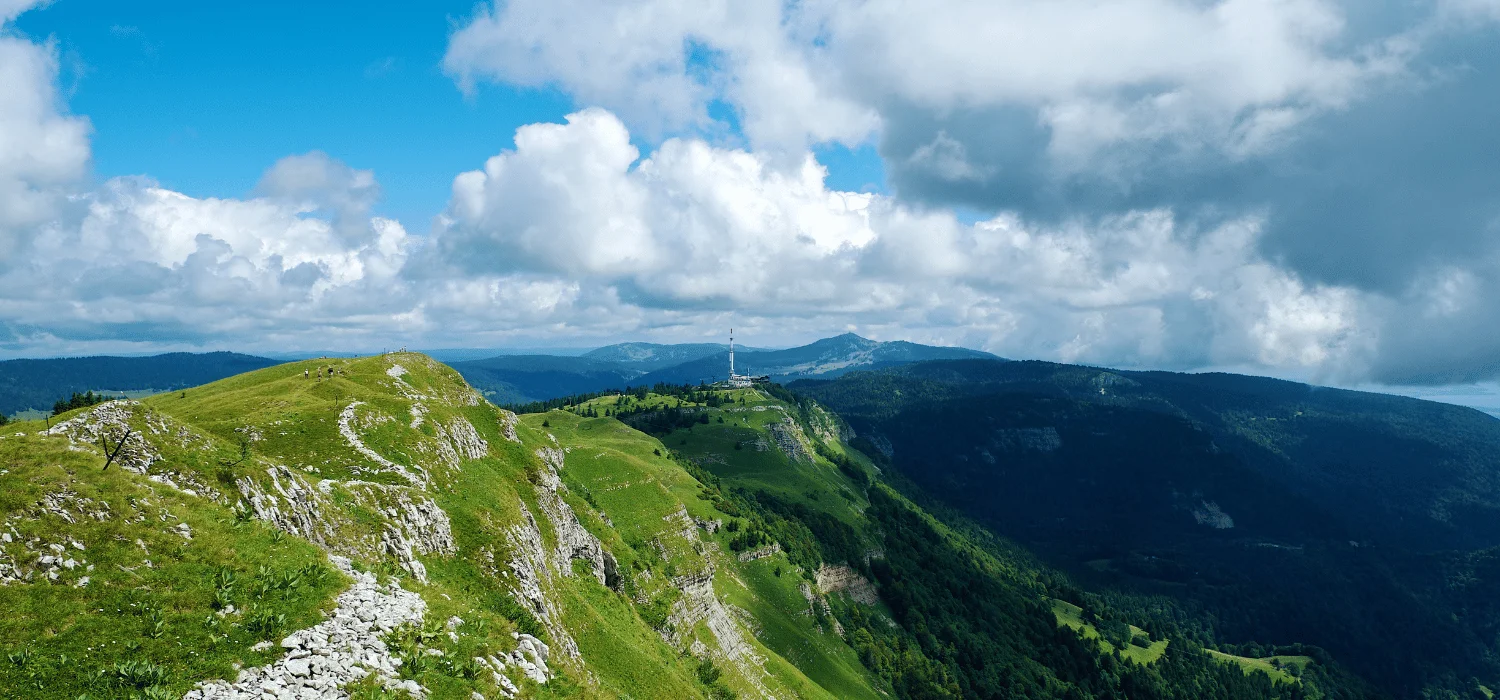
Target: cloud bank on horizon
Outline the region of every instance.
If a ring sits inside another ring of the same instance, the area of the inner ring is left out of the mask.
[[[1232,365],[1337,382],[1438,383],[1489,380],[1500,372],[1500,190],[1500,134],[1499,1],[1129,0],[631,2],[518,0],[485,6],[454,29],[442,66],[464,92],[495,82],[561,89],[580,107],[563,118],[518,129],[513,147],[454,177],[450,199],[425,234],[377,214],[378,177],[314,151],[272,163],[251,198],[196,198],[164,188],[146,175],[93,181],[88,117],[70,114],[59,92],[57,48],[3,29],[0,33],[0,194],[0,353],[37,355],[128,347],[371,348],[394,342],[482,346],[523,338],[692,340],[729,322],[759,336],[800,339],[854,327],[871,336],[977,346],[1005,356],[1178,369]],[[887,194],[833,190],[813,148],[875,144],[893,189]],[[8,23],[35,3],[0,0],[0,22]]]

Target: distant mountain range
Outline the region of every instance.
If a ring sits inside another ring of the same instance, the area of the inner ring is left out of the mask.
[[[780,382],[811,378],[833,378],[857,369],[876,369],[932,360],[975,359],[997,360],[1001,359],[989,353],[965,348],[928,346],[904,341],[874,341],[852,333],[847,333],[799,347],[782,350],[736,351],[736,372],[747,375],[767,375]],[[656,370],[641,377],[640,383],[692,384],[725,380],[728,369],[728,354],[725,350],[674,366]]]
[[[644,372],[659,370],[727,352],[728,346],[724,344],[712,343],[674,344],[670,345],[633,342],[607,346],[585,353],[584,357],[602,361],[613,362]],[[738,352],[753,352],[759,349],[740,346]]]
[[[469,384],[480,390],[494,403],[505,405],[525,403],[559,397],[625,387],[651,371],[699,359],[705,356],[727,351],[727,344],[684,344],[670,345],[632,342],[606,346],[575,356],[548,354],[504,355],[448,363],[458,370]]]
[[[514,355],[451,363],[469,383],[497,404],[518,404],[576,394],[643,385],[709,383],[725,379],[728,372],[728,345],[706,343],[667,345],[644,343],[623,343],[599,348],[576,358],[547,355]],[[877,342],[850,333],[783,350],[736,348],[736,369],[739,374],[768,375],[777,381],[836,377],[856,369],[878,369],[928,360],[957,359],[1000,359],[988,353],[962,348],[928,346],[902,341]]]
[[[602,347],[576,355],[562,349],[526,353],[459,349],[435,351],[436,356],[460,372],[465,380],[497,404],[520,404],[571,395],[659,383],[684,384],[723,380],[728,370],[728,345],[715,343],[663,344],[628,342]],[[146,357],[95,357],[0,361],[0,413],[12,415],[29,410],[46,410],[73,392],[98,391],[123,392],[168,391],[202,384],[280,363],[291,358],[349,356],[337,353],[279,355],[274,358],[219,352],[202,354],[176,353]],[[854,369],[874,369],[925,360],[976,358],[995,359],[993,355],[969,349],[926,346],[903,341],[881,342],[847,334],[784,350],[736,347],[737,369],[742,374],[770,375],[778,381],[835,377]]]
[[[12,415],[29,410],[50,410],[54,402],[75,392],[97,391],[118,392],[167,391],[196,386],[246,372],[278,364],[277,360],[228,352],[174,353],[145,357],[111,357],[107,356],[43,359],[21,359],[0,362],[0,413]]]

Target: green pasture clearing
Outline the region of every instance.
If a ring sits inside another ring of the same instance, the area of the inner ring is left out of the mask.
[[[1237,656],[1209,649],[1204,649],[1212,657],[1228,663],[1237,664],[1248,674],[1258,671],[1266,673],[1276,682],[1299,683],[1301,678],[1286,669],[1296,669],[1299,674],[1313,660],[1309,656],[1275,656],[1260,658]]]
[[[1169,644],[1169,640],[1156,640],[1143,647],[1133,643],[1119,649],[1099,633],[1096,627],[1083,619],[1083,609],[1076,605],[1063,600],[1052,600],[1052,608],[1059,624],[1067,626],[1078,632],[1083,638],[1096,640],[1105,653],[1113,653],[1118,650],[1121,656],[1142,665],[1154,663],[1164,655]],[[1130,630],[1134,638],[1145,638],[1148,634],[1141,628],[1131,625]]]

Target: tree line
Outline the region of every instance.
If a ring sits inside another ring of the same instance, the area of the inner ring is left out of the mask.
[[[81,394],[74,391],[68,399],[60,399],[53,404],[52,416],[57,416],[72,410],[89,407],[109,401],[123,399],[124,397],[109,396],[102,393],[96,394],[90,390]]]

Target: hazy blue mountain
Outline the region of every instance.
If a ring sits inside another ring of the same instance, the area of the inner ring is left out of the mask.
[[[803,378],[831,378],[858,369],[870,369],[895,366],[920,361],[950,359],[1001,359],[989,353],[965,348],[928,346],[904,341],[883,342],[866,339],[850,332],[789,350],[736,351],[736,371],[741,374],[770,376],[778,382]],[[721,351],[698,359],[655,371],[641,377],[640,382],[646,384],[661,382],[675,384],[709,382],[725,379],[728,369],[728,352]]]
[[[722,353],[727,352],[728,344],[710,343],[672,344],[659,344],[639,342],[626,342],[602,347],[583,354],[584,357],[602,361],[614,362],[646,372],[662,369]]]
[[[143,357],[125,357],[103,356],[47,359],[21,359],[0,362],[0,412],[9,415],[30,409],[49,410],[57,399],[67,398],[71,393],[91,391],[131,392],[148,390],[167,391],[200,385],[238,374],[275,365],[277,361],[266,358],[227,352],[207,353],[174,353]]]
[[[584,357],[545,355],[503,355],[480,360],[450,363],[470,385],[481,391],[493,403],[504,405],[525,403],[563,396],[624,387],[642,374],[641,370],[629,368],[621,364]]]

